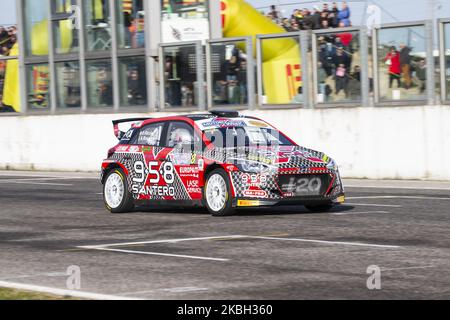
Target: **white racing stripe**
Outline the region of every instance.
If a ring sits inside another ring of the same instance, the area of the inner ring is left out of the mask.
[[[137,298],[124,297],[120,296],[100,294],[88,292],[71,290],[54,288],[41,286],[10,282],[0,281],[0,287],[11,289],[28,291],[44,293],[62,297],[66,296],[71,297],[84,299],[101,300],[141,300]]]

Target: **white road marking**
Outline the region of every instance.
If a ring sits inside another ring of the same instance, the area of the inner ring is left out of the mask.
[[[376,213],[381,214],[388,214],[391,212],[385,211],[372,211],[358,212],[354,212],[351,211],[347,212],[337,212],[331,213],[329,214],[338,216],[349,215],[366,214],[372,214]]]
[[[73,184],[52,183],[35,182],[23,181],[25,182],[17,181],[12,181],[0,180],[0,183],[9,183],[18,184],[35,185],[39,185],[56,186],[73,186]]]
[[[121,296],[135,295],[156,294],[162,292],[176,293],[197,292],[202,291],[206,291],[210,290],[208,288],[192,287],[181,287],[177,288],[168,288],[149,290],[145,291],[131,292],[117,294]]]
[[[370,244],[366,243],[349,242],[329,241],[320,240],[306,239],[289,238],[267,237],[249,236],[249,238],[268,240],[292,241],[303,242],[315,243],[324,244],[338,245],[359,246],[371,247],[384,248],[400,248],[399,246],[389,245]]]
[[[139,300],[141,299],[120,296],[100,294],[88,292],[53,288],[41,286],[10,282],[0,281],[0,287],[12,289],[29,291],[36,292],[45,293],[58,296],[67,296],[77,298],[97,300]]]
[[[411,187],[393,186],[378,186],[352,185],[345,185],[346,188],[357,188],[380,189],[396,189],[415,190],[426,190],[433,191],[433,190],[437,191],[441,190],[442,191],[450,190],[450,188],[442,187],[423,187],[419,186],[415,187]]]
[[[349,197],[345,198],[348,200],[367,199],[412,199],[431,200],[450,200],[450,197],[437,197],[417,196],[361,196],[359,197]]]
[[[95,250],[113,252],[117,252],[131,254],[138,254],[147,255],[162,256],[169,257],[182,258],[193,259],[202,260],[215,261],[226,262],[230,260],[228,259],[217,258],[205,257],[198,256],[182,255],[172,254],[153,252],[140,251],[130,250],[112,249],[104,248],[96,248],[92,250]]]
[[[431,266],[423,266],[411,267],[395,268],[385,269],[381,269],[382,272],[390,271],[405,270],[416,269],[420,269],[433,268],[437,266],[429,265]]]
[[[345,203],[345,205],[360,206],[368,206],[381,207],[385,207],[400,208],[404,206],[400,205],[396,205],[380,204],[376,204],[358,203]]]
[[[247,238],[247,236],[237,235],[233,235],[229,236],[220,236],[210,237],[188,238],[176,239],[158,240],[148,241],[136,242],[120,243],[110,244],[106,244],[90,246],[79,246],[76,248],[85,249],[99,249],[103,248],[131,246],[140,245],[153,244],[170,243],[174,243],[192,241],[214,240],[223,239]]]

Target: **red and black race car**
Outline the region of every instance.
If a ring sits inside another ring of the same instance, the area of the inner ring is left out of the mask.
[[[214,216],[224,216],[232,214],[236,208],[282,205],[303,205],[313,212],[324,212],[345,201],[344,190],[336,162],[322,153],[301,147],[265,121],[252,117],[242,116],[235,112],[222,112],[218,111],[207,114],[199,114],[153,119],[127,119],[113,122],[116,135],[121,143],[109,150],[107,159],[103,161],[101,181],[104,187],[104,201],[107,208],[113,213],[122,213],[132,211],[135,206],[162,205],[174,204],[180,206],[205,206]],[[127,132],[120,131],[119,125],[123,123],[133,123]]]

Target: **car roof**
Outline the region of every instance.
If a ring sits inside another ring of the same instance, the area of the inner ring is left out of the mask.
[[[161,122],[187,121],[191,123],[194,123],[198,121],[209,119],[221,118],[222,119],[234,119],[239,118],[246,119],[250,119],[261,120],[257,118],[249,116],[240,115],[237,117],[232,117],[222,116],[215,114],[206,113],[204,114],[191,114],[176,116],[172,116],[157,118],[150,118],[142,122],[139,127],[142,127],[149,124]]]

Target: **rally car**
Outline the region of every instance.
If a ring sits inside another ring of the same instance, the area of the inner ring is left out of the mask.
[[[113,122],[115,134],[120,141],[118,145],[108,151],[107,159],[103,161],[101,181],[103,185],[104,202],[108,210],[113,213],[131,212],[136,206],[170,205],[174,204],[181,207],[192,205],[206,207],[213,216],[231,215],[236,208],[284,205],[302,205],[314,212],[324,212],[345,201],[344,190],[336,162],[323,153],[311,150],[300,146],[268,123],[258,118],[243,116],[236,112],[217,111],[212,113],[169,117],[156,119],[148,118],[117,120]],[[131,127],[127,132],[119,130],[119,125],[131,122]]]

